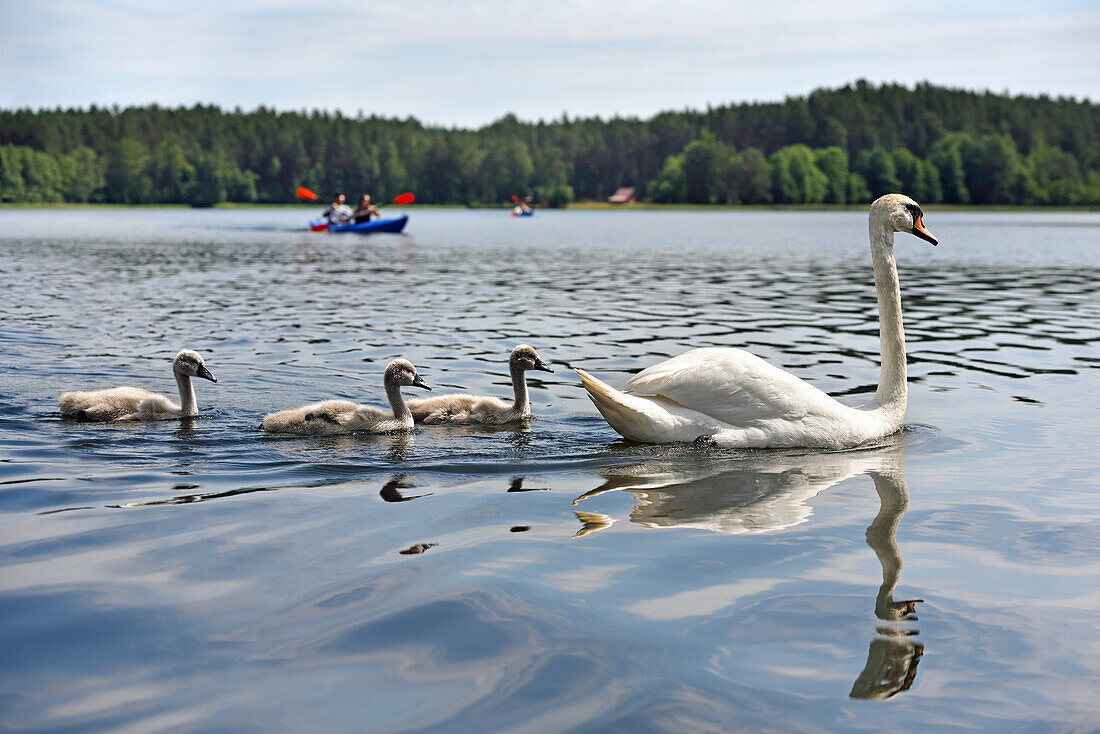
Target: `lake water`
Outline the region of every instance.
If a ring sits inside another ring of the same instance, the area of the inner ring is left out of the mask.
[[[0,728],[27,731],[845,731],[1090,731],[1100,727],[1100,404],[1100,213],[937,213],[925,215],[941,246],[897,235],[912,384],[905,431],[877,446],[848,452],[741,452],[622,442],[597,413],[570,368],[581,366],[617,386],[642,367],[699,345],[743,346],[846,401],[867,400],[878,379],[878,327],[863,212],[548,212],[519,221],[501,211],[414,210],[406,235],[326,235],[302,231],[313,210],[0,210]],[[381,372],[390,358],[407,356],[434,388],[509,395],[506,356],[521,341],[534,344],[556,373],[530,373],[535,420],[512,429],[428,428],[407,436],[269,437],[255,428],[265,413],[333,396],[382,404]],[[94,426],[59,420],[55,400],[65,390],[134,384],[174,395],[170,359],[184,346],[201,351],[218,384],[197,381],[198,419]]]

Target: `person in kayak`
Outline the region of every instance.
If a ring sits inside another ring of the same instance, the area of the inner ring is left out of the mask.
[[[353,215],[351,208],[346,205],[346,198],[345,194],[341,192],[337,192],[333,197],[332,203],[322,213],[322,217],[327,219],[330,224],[342,224],[348,222]]]
[[[371,203],[371,196],[368,194],[363,194],[360,198],[355,212],[351,215],[356,224],[369,221],[372,217],[380,217],[381,213],[379,209]]]

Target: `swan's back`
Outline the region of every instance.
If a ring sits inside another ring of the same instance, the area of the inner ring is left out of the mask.
[[[329,400],[297,408],[281,411],[265,416],[260,427],[267,432],[303,435],[328,435],[357,432],[370,432],[381,433],[412,428],[412,420],[404,420],[379,407],[359,404],[344,400]]]
[[[160,414],[167,415],[179,412],[179,408],[163,396],[135,387],[118,387],[94,391],[77,391],[64,393],[59,400],[60,412],[64,418],[92,421],[113,421],[133,419],[153,418]]]
[[[407,404],[416,422],[427,424],[500,424],[514,421],[524,417],[513,405],[495,397],[455,393],[425,399],[409,400]]]
[[[268,432],[304,435],[323,435],[348,431],[346,426],[360,406],[353,402],[344,400],[328,400],[293,409],[283,410],[265,416],[260,427]]]
[[[809,415],[833,415],[846,408],[818,388],[746,351],[734,348],[711,347],[695,349],[652,366],[635,375],[628,383],[628,392],[635,395],[660,397],[712,417],[727,425],[746,427],[774,421],[801,421]]]

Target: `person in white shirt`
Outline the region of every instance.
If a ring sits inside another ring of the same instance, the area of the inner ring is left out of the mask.
[[[352,211],[350,207],[346,205],[346,198],[345,194],[341,192],[337,192],[334,196],[331,204],[322,212],[322,217],[327,219],[330,224],[340,224],[347,223],[350,219],[352,215]]]

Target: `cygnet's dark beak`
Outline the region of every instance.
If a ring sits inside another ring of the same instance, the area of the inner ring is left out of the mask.
[[[196,376],[210,381],[215,383],[219,382],[212,374],[206,367],[205,365],[200,365],[197,371]]]
[[[934,246],[938,245],[938,240],[924,226],[921,216],[917,216],[914,221],[912,233],[913,234],[929,242]]]
[[[534,364],[534,369],[551,373],[555,372],[551,367],[540,358],[536,358]]]
[[[422,378],[418,375],[416,375],[413,380],[412,385],[418,387],[431,391],[432,389],[429,385],[424,382]]]

